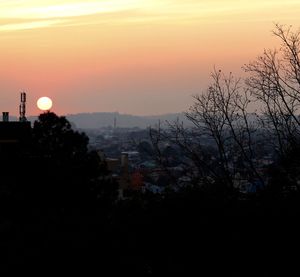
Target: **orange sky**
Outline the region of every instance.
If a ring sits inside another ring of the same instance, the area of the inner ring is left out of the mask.
[[[272,48],[276,45],[271,33],[275,22],[299,27],[300,1],[296,0],[165,0],[123,0],[91,1],[67,0],[41,1],[9,0],[0,2],[0,111],[8,111],[12,114],[18,114],[19,92],[24,89],[28,94],[28,114],[38,114],[35,101],[41,96],[49,96],[54,102],[53,111],[62,114],[85,112],[118,111],[122,113],[141,114],[157,114],[187,110],[192,101],[191,96],[204,90],[209,82],[209,75],[214,65],[226,71],[231,71],[239,75],[241,66],[254,58],[262,52],[264,48]]]

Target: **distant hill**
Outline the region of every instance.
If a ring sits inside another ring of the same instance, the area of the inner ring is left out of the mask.
[[[114,120],[116,117],[116,126],[123,128],[132,128],[136,127],[141,128],[147,128],[150,126],[154,127],[156,125],[160,122],[162,126],[167,124],[165,122],[173,122],[178,120],[183,123],[185,127],[195,126],[188,120],[183,113],[173,113],[160,115],[146,116],[140,116],[127,114],[123,114],[111,112],[96,112],[94,113],[86,113],[70,114],[66,115],[67,118],[72,124],[75,128],[84,129],[95,129],[105,127],[114,126]],[[253,123],[257,121],[257,116],[254,114],[249,114],[249,122]],[[27,119],[33,123],[37,118],[37,116],[29,116]],[[10,116],[10,120],[13,121],[18,120],[17,116]]]
[[[66,115],[67,119],[72,123],[74,127],[79,128],[92,128],[92,129],[105,127],[114,126],[114,120],[116,117],[116,126],[123,128],[131,128],[135,127],[144,128],[151,126],[157,125],[160,120],[162,125],[166,123],[166,121],[172,122],[178,120],[186,126],[191,126],[192,124],[186,118],[183,113],[176,113],[159,115],[149,116],[139,116],[127,114],[123,114],[111,112],[96,112],[94,113],[86,113],[70,114]],[[33,123],[37,118],[37,116],[28,116],[27,119]],[[19,119],[14,115],[10,116],[10,121],[15,121]]]
[[[66,115],[67,119],[71,122],[78,128],[99,128],[103,127],[114,126],[114,120],[116,119],[116,127],[128,128],[133,127],[145,128],[156,125],[160,121],[162,125],[167,121],[171,122],[178,120],[187,126],[190,126],[191,124],[185,117],[183,113],[177,113],[160,115],[150,116],[140,116],[125,114],[104,112],[102,113],[86,113],[72,114]]]

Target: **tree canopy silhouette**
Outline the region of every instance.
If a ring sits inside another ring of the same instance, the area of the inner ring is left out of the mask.
[[[69,121],[63,116],[58,116],[52,112],[47,112],[40,115],[37,121],[34,122],[33,131],[33,140],[35,153],[50,158],[58,158],[64,160],[66,159],[74,161],[74,160],[82,158],[87,153],[88,137],[84,133],[80,133],[73,130]]]
[[[98,156],[96,153],[88,151],[88,137],[83,133],[73,130],[69,121],[63,116],[58,116],[52,112],[47,112],[40,115],[34,123],[32,131],[32,159],[35,170],[36,187],[40,188],[34,192],[42,191],[43,197],[59,200],[61,203],[71,201],[82,202],[91,192],[93,187],[102,187],[99,183],[103,182],[103,177],[100,181],[100,176],[106,175],[105,165],[101,164]]]
[[[261,190],[274,182],[269,182],[272,177],[266,163],[277,163],[285,173],[279,178],[275,177],[276,183],[280,180],[280,190],[285,190],[284,180],[293,183],[292,188],[299,191],[299,160],[295,154],[299,152],[300,130],[300,55],[300,30],[294,32],[291,26],[287,26],[276,24],[273,33],[280,43],[280,48],[273,50],[266,50],[256,59],[243,67],[248,76],[244,79],[234,77],[233,73],[225,74],[220,70],[214,69],[211,75],[212,81],[208,89],[194,96],[194,102],[185,114],[188,120],[194,124],[193,128],[187,128],[179,122],[168,124],[168,128],[163,129],[159,126],[151,131],[151,138],[162,168],[166,167],[163,163],[167,154],[162,152],[164,145],[175,145],[180,148],[187,166],[186,175],[190,178],[194,178],[199,186],[211,186],[211,184],[220,184],[235,195],[246,187],[246,191],[260,194]],[[209,159],[206,154],[209,149]]]

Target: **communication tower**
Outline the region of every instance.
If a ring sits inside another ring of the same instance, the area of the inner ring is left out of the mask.
[[[19,121],[21,122],[25,122],[27,121],[26,116],[26,94],[25,92],[21,92],[21,102],[19,108],[19,115],[20,113]]]

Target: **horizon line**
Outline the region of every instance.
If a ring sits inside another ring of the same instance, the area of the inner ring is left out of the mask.
[[[97,114],[102,113],[111,114],[126,115],[142,117],[159,116],[169,115],[176,114],[182,114],[186,111],[160,113],[158,114],[135,114],[120,112],[99,111],[89,112],[79,112],[63,114],[59,114],[54,111],[49,110],[52,112],[60,116],[69,116],[81,114]],[[43,112],[40,113],[36,115],[28,115],[25,117],[37,117],[41,114],[43,114]],[[9,114],[9,117],[13,117],[18,118],[19,116],[13,114]]]

